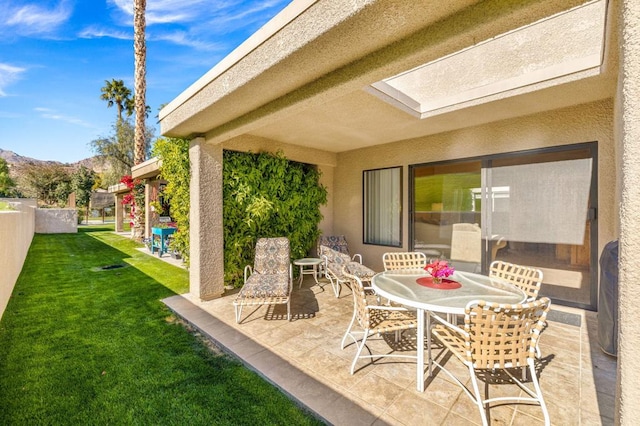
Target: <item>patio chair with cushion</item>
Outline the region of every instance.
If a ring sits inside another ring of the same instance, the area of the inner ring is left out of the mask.
[[[244,284],[233,303],[235,308],[236,320],[239,324],[243,306],[271,305],[282,304],[287,304],[287,320],[290,320],[290,296],[292,289],[292,267],[290,257],[290,247],[288,238],[284,237],[277,238],[259,238],[256,244],[253,269],[250,264],[245,267],[244,274]]]
[[[471,301],[465,308],[464,325],[462,329],[447,322],[436,316],[432,317],[441,323],[432,328],[432,335],[442,343],[444,350],[451,353],[468,368],[472,386],[472,391],[451,372],[444,368],[440,361],[433,361],[434,365],[440,368],[458,383],[479,409],[483,425],[488,425],[488,415],[491,404],[502,405],[508,402],[514,403],[537,403],[541,407],[546,425],[550,424],[549,416],[536,373],[535,362],[536,345],[550,307],[550,300],[545,297],[530,303],[514,305],[495,304],[482,301]],[[516,385],[528,395],[506,396],[488,398],[489,385],[507,382]],[[513,374],[513,369],[528,368],[533,389]],[[477,375],[481,377],[485,384],[484,400],[479,389]]]
[[[357,253],[353,255],[350,254],[346,238],[344,235],[321,235],[318,240],[317,245],[317,252],[320,257],[320,247],[323,246],[330,248],[341,253],[345,254],[350,257],[351,260],[356,261],[362,264],[363,260],[362,255]]]
[[[388,252],[383,254],[383,262],[385,271],[407,269],[423,269],[427,264],[427,258],[425,253],[421,252]]]
[[[417,321],[414,312],[410,312],[401,307],[383,306],[369,304],[364,286],[360,278],[350,272],[348,264],[343,271],[344,278],[349,282],[352,289],[354,304],[354,312],[350,323],[343,337],[341,344],[343,350],[346,346],[346,341],[349,336],[355,342],[357,349],[350,371],[353,375],[358,360],[364,358],[372,359],[385,357],[417,359],[417,356],[400,353],[392,353],[386,352],[374,355],[369,348],[367,355],[361,355],[369,337],[392,332],[396,333],[394,341],[398,345],[398,333],[404,330],[417,329]],[[353,330],[357,326],[362,327],[362,331]]]
[[[348,255],[321,244],[319,250],[319,254],[324,262],[324,271],[325,275],[330,281],[336,297],[340,295],[342,284],[349,285],[349,282],[343,273],[343,267],[348,266],[351,273],[359,277],[362,281],[369,282],[376,272],[354,260]]]

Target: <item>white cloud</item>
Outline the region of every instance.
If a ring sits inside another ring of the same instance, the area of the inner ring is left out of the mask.
[[[250,2],[235,0],[217,1],[213,2],[209,0],[148,0],[146,7],[147,41],[161,40],[203,51],[211,51],[225,48],[219,41],[221,34],[225,34],[254,26],[256,22],[263,21],[266,11],[280,10],[290,1],[284,0],[256,1]],[[121,14],[121,20],[120,25],[132,27],[133,0],[108,0]]]
[[[167,41],[177,45],[185,46],[193,48],[197,50],[206,51],[218,50],[224,47],[219,43],[213,41],[203,40],[192,38],[190,34],[184,31],[173,31],[175,32],[159,33],[158,34],[152,33],[147,33],[147,40],[154,41]]]
[[[133,39],[133,31],[128,32],[119,30],[114,30],[109,28],[105,28],[96,26],[92,26],[84,29],[77,35],[81,38],[91,39],[92,38],[111,38],[125,40],[129,40]]]
[[[8,96],[5,91],[6,87],[14,82],[19,79],[21,74],[27,70],[24,68],[13,66],[8,64],[0,63],[0,97]]]
[[[92,127],[92,125],[79,118],[64,115],[60,114],[56,111],[49,108],[43,107],[37,107],[33,109],[39,113],[42,118],[66,122],[67,123],[84,127]]]
[[[52,8],[44,7],[38,4],[22,4],[18,6],[8,5],[4,5],[2,12],[0,25],[9,29],[20,35],[37,35],[50,34],[56,30],[70,18],[72,12],[72,8],[67,0],[64,0]]]
[[[217,7],[221,4],[223,5],[228,2],[216,2],[214,7],[209,0],[149,0],[146,5],[146,21],[147,25],[174,23],[182,23],[191,22],[202,16],[201,12]],[[128,19],[127,24],[131,23],[129,18],[133,16],[133,0],[110,0]]]

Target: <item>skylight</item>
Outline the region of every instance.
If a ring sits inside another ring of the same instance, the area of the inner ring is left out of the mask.
[[[493,100],[496,96],[504,97],[561,83],[565,79],[582,78],[599,74],[604,52],[606,0],[597,0],[527,26],[519,28],[468,48],[373,84],[366,90],[397,107],[419,118],[426,118],[443,112]]]

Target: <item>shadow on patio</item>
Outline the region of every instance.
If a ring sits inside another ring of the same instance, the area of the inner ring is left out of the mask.
[[[236,292],[230,292],[223,297],[212,301],[202,302],[188,294],[168,298],[164,301],[170,308],[213,340],[215,344],[234,356],[331,424],[395,425],[438,424],[480,424],[480,417],[476,407],[444,373],[427,378],[425,393],[416,392],[416,363],[386,359],[370,364],[365,360],[359,361],[354,376],[348,373],[355,351],[354,344],[340,350],[340,342],[352,315],[353,304],[350,289],[344,289],[339,299],[335,297],[327,280],[323,279],[318,286],[308,275],[301,288],[294,284],[291,306],[292,321],[286,322],[286,306],[245,308],[241,324],[236,324],[232,302]],[[553,425],[612,424],[615,405],[616,359],[602,353],[597,344],[597,313],[552,305],[552,314],[540,343],[541,350],[540,381]],[[535,425],[544,423],[539,406],[514,405],[510,404],[490,409],[492,424],[516,425],[520,424]],[[463,378],[467,371],[454,358],[446,364]],[[495,395],[504,389],[492,388],[491,394]],[[381,340],[377,345],[386,345]]]

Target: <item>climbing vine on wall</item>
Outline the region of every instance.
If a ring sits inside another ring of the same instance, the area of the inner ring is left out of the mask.
[[[253,254],[255,243],[258,238],[287,236],[290,241],[292,259],[304,257],[314,245],[319,235],[318,225],[322,218],[319,207],[327,202],[327,189],[319,183],[320,172],[312,165],[290,161],[281,153],[244,153],[232,151],[223,151],[223,184],[224,258],[225,284],[240,287],[243,282],[243,270],[245,265],[253,264]]]

